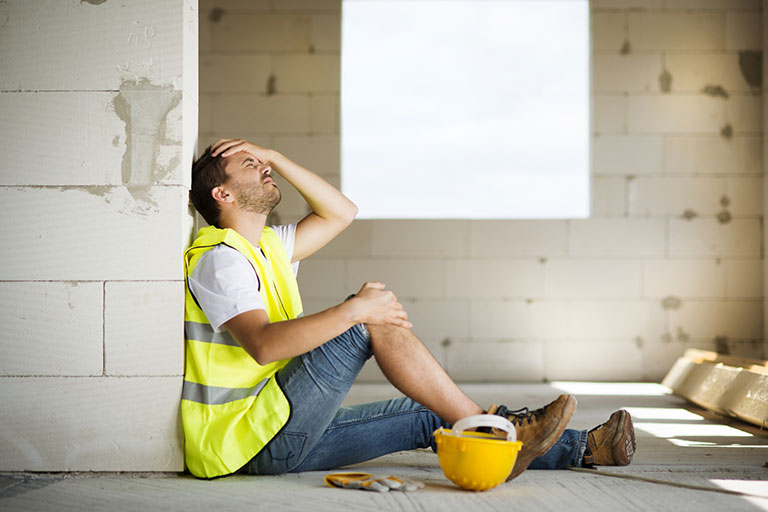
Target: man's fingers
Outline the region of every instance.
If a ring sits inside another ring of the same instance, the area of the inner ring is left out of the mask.
[[[220,155],[223,157],[229,156],[234,153],[243,149],[240,149],[236,151],[229,151],[233,148],[239,145],[242,145],[245,141],[241,140],[229,139],[224,139],[218,142],[214,147],[212,152],[212,156],[216,156]]]
[[[229,144],[235,141],[235,139],[221,139],[212,145],[212,154],[213,156],[217,156],[220,152],[224,150],[223,148],[225,144]]]

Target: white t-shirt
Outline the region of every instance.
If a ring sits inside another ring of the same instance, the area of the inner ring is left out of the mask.
[[[215,332],[223,332],[221,325],[235,316],[247,311],[265,308],[259,292],[259,281],[253,267],[247,258],[238,251],[226,245],[221,244],[203,254],[189,279],[189,287]],[[296,224],[271,226],[283,245],[289,258],[293,256],[296,228]],[[294,274],[298,273],[299,261],[292,263]]]

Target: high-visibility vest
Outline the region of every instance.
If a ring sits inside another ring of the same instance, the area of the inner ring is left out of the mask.
[[[252,265],[258,277],[260,295],[271,323],[299,317],[303,311],[295,275],[285,249],[274,231],[265,226],[257,249],[234,230],[207,227],[200,230],[193,244],[185,253],[185,279],[186,283],[185,314],[186,361],[181,406],[185,443],[186,465],[194,476],[210,478],[234,473],[248,462],[286,425],[291,413],[290,403],[276,381],[275,373],[287,364],[288,359],[261,366],[226,332],[216,333],[190,291],[188,279],[204,253],[220,244],[228,245],[243,254]]]

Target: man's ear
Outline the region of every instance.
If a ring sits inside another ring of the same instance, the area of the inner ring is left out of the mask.
[[[211,191],[211,195],[215,201],[220,202],[230,203],[234,201],[234,197],[225,189],[220,186],[216,186]]]

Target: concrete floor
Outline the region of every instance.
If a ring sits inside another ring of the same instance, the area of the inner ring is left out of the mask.
[[[684,488],[573,471],[527,471],[515,480],[483,493],[465,492],[452,485],[442,474],[435,455],[428,451],[396,453],[354,467],[367,472],[393,474],[425,482],[427,488],[411,493],[390,492],[385,494],[329,488],[323,484],[324,471],[269,477],[231,477],[210,481],[197,480],[185,474],[32,474],[0,473],[0,511],[46,511],[221,510],[379,511],[384,510],[421,511],[569,510],[573,511],[630,510],[696,510],[741,511],[768,510],[768,434],[753,427],[717,417],[688,406],[683,400],[666,394],[666,389],[654,384],[556,383],[548,384],[474,385],[462,386],[481,406],[500,401],[511,407],[540,406],[565,391],[576,395],[580,405],[570,425],[574,428],[588,428],[605,420],[614,409],[627,408],[633,415],[639,447],[632,465],[622,468],[602,468],[599,472],[643,477],[750,494],[744,496]],[[387,398],[398,394],[388,385],[356,385],[350,394],[348,404]]]

